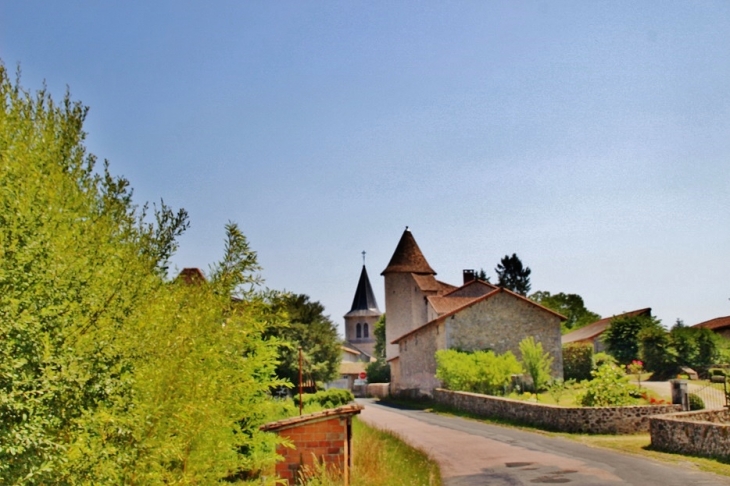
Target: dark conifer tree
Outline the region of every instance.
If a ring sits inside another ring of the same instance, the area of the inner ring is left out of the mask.
[[[524,267],[521,261],[514,252],[512,256],[505,255],[495,269],[498,279],[497,285],[510,290],[524,296],[529,292],[531,286],[529,277],[532,270],[528,267]]]

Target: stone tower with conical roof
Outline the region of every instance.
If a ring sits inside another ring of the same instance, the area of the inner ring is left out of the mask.
[[[429,265],[417,244],[410,230],[406,227],[386,269],[380,274],[384,276],[385,293],[386,325],[386,358],[389,360],[398,356],[398,345],[391,344],[393,340],[405,334],[427,322],[427,315],[428,309],[426,297],[438,293],[440,285],[435,278],[436,273]]]
[[[344,317],[345,321],[345,340],[361,351],[362,351],[373,357],[375,344],[374,326],[381,315],[370,283],[365,265],[363,265],[351,309]]]

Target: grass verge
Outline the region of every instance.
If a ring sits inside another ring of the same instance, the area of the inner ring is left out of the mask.
[[[350,486],[441,486],[440,472],[437,464],[421,451],[413,448],[394,435],[371,427],[354,417],[353,422],[353,462],[350,481]],[[300,480],[307,486],[342,486],[343,481],[337,472],[323,467],[309,473],[309,477],[300,476]]]
[[[371,427],[356,418],[353,422],[353,457],[352,486],[379,486],[383,485],[400,486],[441,486],[439,466],[423,452],[408,445],[392,433],[385,432]]]
[[[650,445],[651,441],[648,433],[625,435],[591,434],[576,434],[548,431],[518,422],[487,418],[456,410],[428,401],[413,402],[402,400],[388,400],[382,402],[406,408],[418,409],[446,415],[456,416],[495,425],[511,427],[548,436],[559,437],[579,442],[589,446],[610,449],[618,452],[632,454],[659,461],[725,476],[730,476],[730,461],[719,458],[711,458],[663,452],[652,450]]]

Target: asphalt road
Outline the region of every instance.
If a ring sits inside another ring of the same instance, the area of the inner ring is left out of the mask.
[[[439,463],[445,486],[508,486],[550,484],[568,484],[572,486],[633,485],[689,486],[730,485],[730,478],[692,470],[630,455],[586,446],[573,441],[478,422],[455,417],[449,417],[421,411],[405,410],[380,405],[371,400],[357,400],[365,406],[360,419],[373,426],[394,432],[408,443],[424,451]]]

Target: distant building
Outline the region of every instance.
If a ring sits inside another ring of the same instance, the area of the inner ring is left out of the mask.
[[[361,272],[350,311],[344,315],[345,325],[345,345],[363,352],[370,356],[374,356],[375,341],[374,330],[375,324],[382,315],[378,307],[367,272],[365,265],[363,264]]]
[[[730,315],[725,317],[720,317],[716,318],[697,324],[691,327],[706,328],[711,330],[715,332],[721,336],[725,338],[730,339]]]
[[[605,346],[601,338],[603,334],[608,328],[612,320],[616,318],[632,317],[639,316],[651,317],[651,308],[644,308],[601,319],[591,324],[566,334],[562,336],[562,344],[589,344],[593,346],[595,352],[601,352],[605,351]]]
[[[562,378],[561,322],[565,317],[515,293],[475,279],[474,270],[463,270],[464,282],[459,287],[439,281],[435,278],[436,273],[429,265],[408,228],[406,228],[388,265],[382,273],[385,283],[387,359],[391,365],[391,394],[431,395],[440,382],[435,378],[436,370],[435,354],[437,350],[454,348],[467,351],[490,350],[500,354],[510,350],[520,359],[519,342],[529,336],[534,337],[553,358],[552,376]]]

